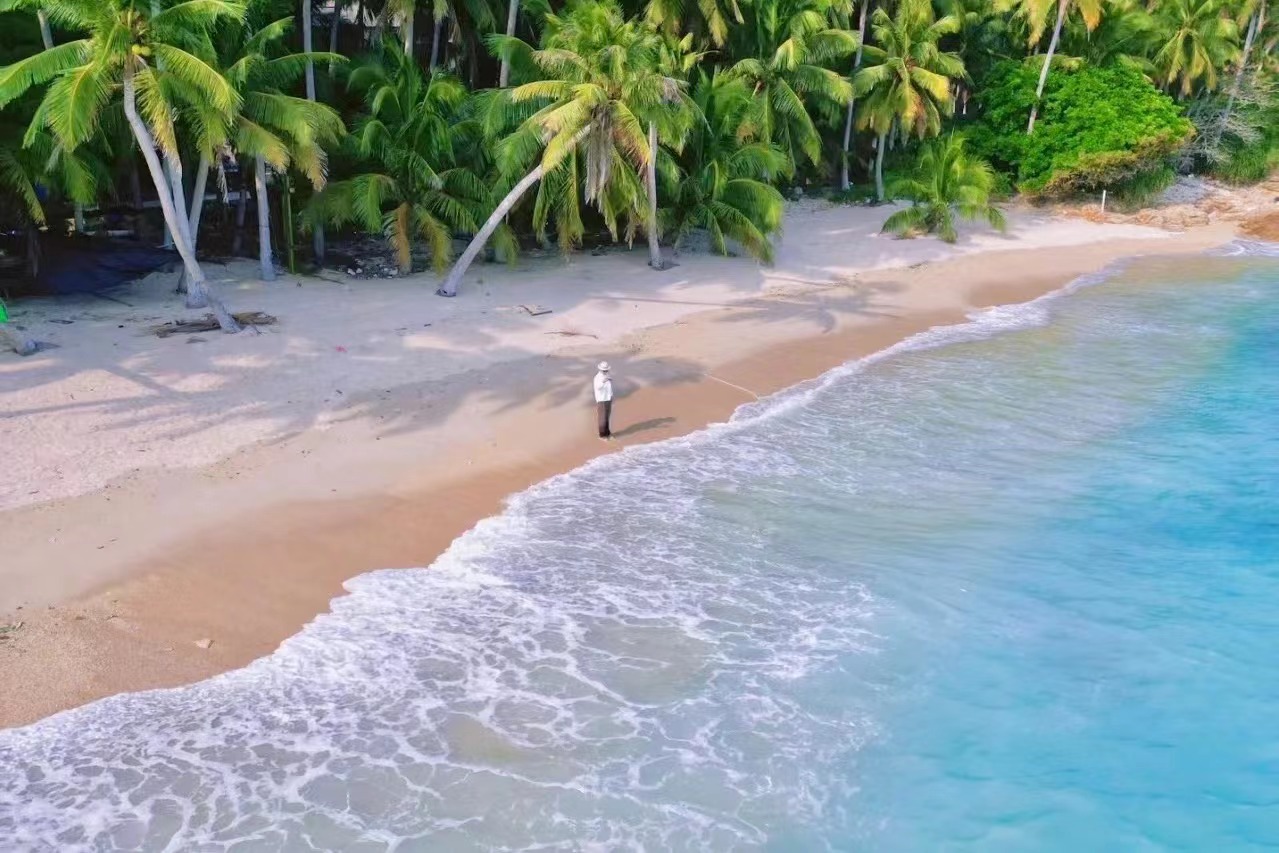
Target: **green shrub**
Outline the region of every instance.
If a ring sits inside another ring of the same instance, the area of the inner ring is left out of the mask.
[[[1212,175],[1226,182],[1236,184],[1247,184],[1256,183],[1265,179],[1274,171],[1279,168],[1279,144],[1263,141],[1235,148],[1229,152],[1227,158],[1210,169]]]
[[[979,99],[982,115],[969,134],[969,147],[999,170],[1013,176],[1020,191],[1034,196],[1063,197],[1109,189],[1118,196],[1138,199],[1171,179],[1170,161],[1193,135],[1193,128],[1175,102],[1152,86],[1138,71],[1122,67],[1100,68],[1055,66],[1050,74],[1034,135],[1025,134],[1026,121],[1033,102],[1037,75],[1033,67],[1009,60],[996,66],[986,80]]]

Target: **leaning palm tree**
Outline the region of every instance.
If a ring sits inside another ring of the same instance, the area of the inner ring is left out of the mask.
[[[909,237],[917,233],[936,233],[944,242],[952,243],[957,240],[957,219],[983,220],[999,231],[1006,230],[1006,220],[1001,210],[991,202],[995,174],[988,164],[965,153],[963,137],[952,135],[945,139],[933,140],[925,143],[911,176],[895,182],[892,188],[893,197],[907,198],[912,202],[910,207],[892,214],[884,223],[883,231]]]
[[[531,102],[541,107],[523,123],[515,139],[528,153],[528,140],[540,151],[537,165],[512,187],[467,247],[437,292],[443,296],[454,296],[462,276],[499,225],[529,189],[576,155],[580,146],[584,154],[583,197],[611,219],[618,214],[616,199],[609,194],[623,174],[628,181],[656,155],[646,132],[646,119],[675,127],[679,123],[662,119],[683,107],[682,83],[662,72],[662,38],[636,22],[624,20],[617,6],[610,3],[572,5],[564,16],[548,15],[542,49],[536,49],[518,40],[497,37],[493,40],[500,54],[522,54],[523,63],[538,69],[546,78],[509,89],[505,105],[516,111]]]
[[[179,108],[193,104],[205,108],[204,115],[226,118],[239,106],[239,94],[199,53],[208,40],[208,33],[219,21],[240,19],[244,13],[243,5],[225,0],[190,0],[163,10],[132,0],[60,0],[43,4],[51,20],[64,29],[88,33],[88,37],[70,41],[0,69],[0,107],[33,87],[49,84],[32,126],[48,129],[64,148],[71,151],[95,136],[104,110],[116,95],[122,98],[125,116],[157,190],[164,218],[186,270],[188,307],[210,306],[223,329],[236,332],[240,327],[211,292],[187,233],[185,211],[178,210],[166,168],[180,181],[181,173],[175,118]]]
[[[810,114],[811,106],[845,107],[854,95],[849,80],[826,66],[845,59],[857,50],[859,43],[856,33],[835,25],[834,17],[843,11],[843,6],[833,0],[779,0],[775,3],[759,3],[751,7],[754,55],[739,61],[731,67],[731,74],[748,82],[757,94],[755,110],[750,123],[760,137],[779,144],[793,162],[805,156],[814,164],[819,162],[821,154],[821,137]]]
[[[1198,89],[1211,92],[1217,89],[1220,72],[1237,59],[1240,54],[1237,25],[1224,11],[1222,0],[1165,0],[1159,6],[1155,16],[1159,46],[1152,59],[1160,84],[1170,91],[1176,89],[1182,98],[1192,95]]]
[[[953,113],[952,81],[965,77],[964,63],[956,53],[941,51],[941,39],[958,31],[959,22],[950,16],[935,20],[930,3],[925,0],[902,0],[892,16],[883,7],[876,10],[871,23],[876,45],[866,47],[867,65],[853,78],[856,97],[864,98],[858,121],[858,127],[871,129],[877,136],[875,175],[878,200],[883,201],[886,196],[883,178],[883,162],[889,133],[897,125],[909,134],[921,137],[934,135],[940,131],[942,118]]]
[[[1088,32],[1093,31],[1101,20],[1104,0],[999,0],[997,7],[1004,10],[1015,9],[1024,17],[1028,26],[1029,41],[1030,45],[1038,45],[1046,31],[1049,17],[1055,11],[1055,20],[1049,44],[1043,59],[1034,102],[1027,126],[1027,134],[1033,133],[1048,74],[1061,39],[1062,30],[1068,16],[1073,11],[1078,10]]]
[[[384,234],[395,254],[400,272],[406,274],[412,270],[412,247],[419,238],[427,241],[435,270],[442,273],[451,259],[454,232],[474,232],[488,207],[489,191],[480,177],[466,166],[467,150],[479,137],[460,118],[467,92],[456,79],[439,73],[425,75],[415,61],[396,46],[389,44],[383,47],[383,56],[371,59],[352,72],[349,87],[364,94],[368,112],[358,121],[350,138],[354,154],[365,168],[358,175],[331,184],[314,198],[306,214],[310,223],[328,222],[338,227],[353,222],[371,233]],[[503,234],[504,250],[514,252],[514,236]]]

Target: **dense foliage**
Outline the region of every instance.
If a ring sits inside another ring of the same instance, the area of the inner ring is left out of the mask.
[[[1108,188],[1122,192],[1125,187],[1145,182],[1151,175],[1168,175],[1172,158],[1193,134],[1193,128],[1173,99],[1157,89],[1137,71],[1128,67],[1095,68],[1087,66],[1059,69],[1051,76],[1041,101],[1037,130],[1029,135],[1019,131],[1035,98],[1035,70],[1021,63],[1008,61],[995,66],[978,98],[981,116],[969,133],[973,151],[1014,176],[1022,192],[1052,196],[1065,196]]]
[[[95,209],[158,203],[169,238],[186,263],[190,305],[211,297],[195,254],[202,234],[227,219],[200,216],[208,182],[217,201],[234,197],[237,251],[247,217],[255,217],[264,279],[272,276],[284,230],[313,229],[318,260],[325,227],[383,235],[405,272],[418,261],[443,271],[454,261],[458,240],[469,240],[439,291],[452,296],[468,265],[491,248],[503,258],[552,236],[565,253],[587,242],[648,240],[652,265],[662,267],[662,248],[702,235],[713,249],[771,259],[786,194],[840,189],[844,198],[895,195],[884,176],[934,168],[957,150],[971,180],[1049,197],[1109,190],[1138,195],[1165,184],[1177,167],[1255,181],[1279,160],[1276,84],[1279,0],[549,0],[0,0],[5,26],[0,33],[0,215],[9,226],[91,229]],[[280,189],[292,174],[304,216],[288,220]],[[969,140],[933,147],[927,140],[956,132]],[[930,209],[962,212],[958,196]]]

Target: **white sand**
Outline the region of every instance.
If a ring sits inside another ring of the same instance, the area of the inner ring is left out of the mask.
[[[152,324],[191,315],[172,292],[174,275],[159,275],[112,293],[129,306],[91,296],[22,302],[13,307],[14,320],[51,348],[27,359],[0,353],[0,443],[4,456],[0,510],[88,493],[139,470],[208,465],[249,444],[273,441],[308,430],[324,430],[337,420],[395,418],[375,405],[379,395],[393,387],[433,380],[483,383],[481,367],[552,353],[584,342],[606,344],[639,329],[673,322],[690,314],[778,292],[799,291],[874,270],[987,251],[1080,245],[1111,239],[1164,237],[1168,233],[1135,225],[1095,224],[1020,211],[1011,214],[1008,235],[972,229],[953,247],[934,239],[896,240],[877,234],[888,210],[807,202],[791,207],[774,268],[762,268],[749,259],[685,253],[673,269],[658,273],[646,267],[647,252],[614,250],[604,255],[523,259],[517,267],[475,266],[456,300],[434,297],[435,277],[428,274],[399,280],[343,281],[284,277],[271,284],[251,280],[255,263],[208,267],[233,311],[262,310],[277,316],[281,323],[261,333],[177,335],[161,340],[145,330]],[[530,318],[519,305],[545,305],[554,313]]]

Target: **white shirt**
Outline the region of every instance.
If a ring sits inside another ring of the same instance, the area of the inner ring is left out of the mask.
[[[595,402],[610,402],[613,398],[613,389],[611,377],[608,374],[601,371],[596,374],[593,385],[594,389]]]

